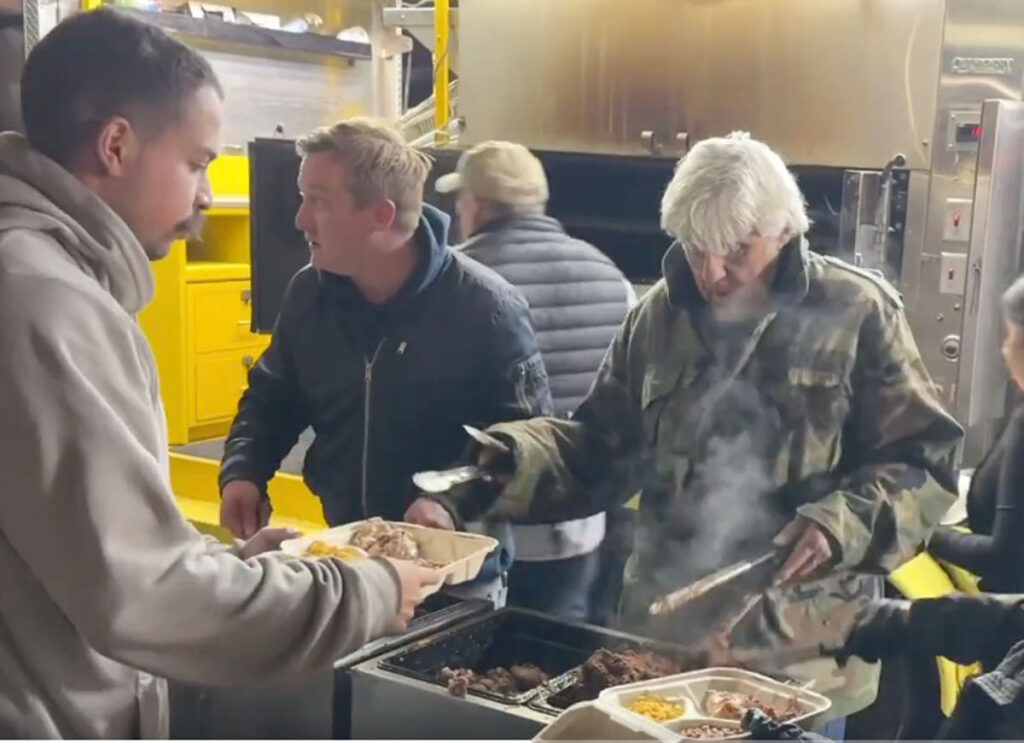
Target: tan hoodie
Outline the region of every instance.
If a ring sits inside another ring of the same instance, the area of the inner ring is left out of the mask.
[[[155,676],[211,684],[283,677],[320,668],[384,633],[400,602],[397,575],[388,564],[369,560],[352,566],[333,560],[306,562],[269,554],[243,562],[232,549],[200,535],[180,514],[169,486],[166,430],[152,352],[134,317],[153,297],[153,277],[143,249],[117,215],[61,167],[30,149],[22,136],[0,133],[0,737],[158,737],[167,735],[166,685]]]

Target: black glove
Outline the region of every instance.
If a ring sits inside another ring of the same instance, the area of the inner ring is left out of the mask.
[[[868,662],[874,663],[884,659],[898,656],[906,649],[909,632],[910,601],[881,599],[870,602],[858,611],[852,627],[840,652],[836,654],[836,659],[841,666],[852,656],[859,657]]]
[[[760,710],[751,708],[747,710],[741,722],[741,727],[750,733],[751,740],[781,740],[804,741],[819,743],[830,743],[829,739],[817,734],[806,731],[795,723],[779,722],[771,718]]]

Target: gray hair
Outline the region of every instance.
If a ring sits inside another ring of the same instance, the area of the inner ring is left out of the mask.
[[[508,204],[478,197],[474,197],[480,205],[482,213],[483,221],[492,221],[542,215],[545,213],[545,203],[523,204]]]
[[[1015,280],[1004,292],[1001,299],[1003,311],[1006,319],[1015,324],[1024,327],[1024,274]]]
[[[734,132],[728,136],[703,140],[679,161],[672,179],[665,190],[661,205],[661,227],[681,243],[711,254],[724,257],[734,253],[751,234],[773,237],[786,233],[801,234],[807,231],[810,225],[803,196],[780,156],[763,143],[752,139],[745,132]]]

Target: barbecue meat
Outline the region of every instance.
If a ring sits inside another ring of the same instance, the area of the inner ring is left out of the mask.
[[[515,682],[517,688],[521,691],[528,691],[549,682],[549,678],[548,674],[538,667],[532,664],[520,664],[518,665],[512,665],[509,670]]]
[[[774,705],[763,703],[754,697],[743,693],[709,690],[705,695],[702,706],[706,714],[712,717],[723,719],[741,720],[747,709],[753,708],[761,711],[774,720],[782,722],[795,718],[801,714],[802,710],[795,698],[790,698],[784,705]]]
[[[418,546],[409,531],[401,528],[377,518],[373,518],[363,525],[357,528],[353,533],[350,543],[365,550],[370,556],[406,560],[415,560],[420,557]]]
[[[470,681],[475,674],[467,669],[450,669],[446,667],[442,671],[442,676],[446,680],[449,693],[453,696],[461,698],[465,698],[468,692]]]
[[[480,674],[468,669],[442,669],[442,678],[447,681],[449,693],[457,697],[465,697],[469,689],[504,696],[515,696],[523,692],[529,691],[547,682],[550,678],[543,670],[532,664],[518,664],[509,668],[497,667]]]
[[[680,663],[648,651],[637,651],[631,650],[620,654],[604,649],[599,649],[581,666],[581,685],[590,698],[594,698],[602,691],[607,688],[639,681],[655,679],[681,672]]]

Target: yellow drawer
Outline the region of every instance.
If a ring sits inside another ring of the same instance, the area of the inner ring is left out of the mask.
[[[194,363],[193,422],[200,424],[232,419],[237,411],[238,402],[247,385],[247,377],[248,371],[266,346],[262,345],[243,349],[204,354],[196,357]]]
[[[221,281],[208,283],[189,284],[187,288],[190,314],[191,334],[194,352],[201,353],[251,346],[259,342],[259,337],[250,331],[251,315],[251,291],[248,281]]]

